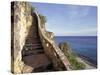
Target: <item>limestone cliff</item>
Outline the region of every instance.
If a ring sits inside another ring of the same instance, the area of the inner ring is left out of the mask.
[[[41,18],[37,12],[33,12],[33,8],[26,2],[13,1],[15,2],[11,2],[11,67],[12,67],[11,69],[13,73],[24,73],[39,72],[52,71],[70,70],[69,66],[70,64],[68,60],[64,54],[60,49],[55,43],[53,39],[53,35],[55,35],[51,32],[47,32],[45,28],[45,26],[42,22],[42,21],[44,22],[46,21],[42,19],[41,21]]]
[[[30,5],[28,3],[24,2],[11,2],[11,28],[12,26],[11,33],[11,40],[12,38],[11,45],[11,51],[12,63],[11,67],[12,65],[12,72],[15,73],[21,73],[22,71],[22,67],[23,69],[24,63],[20,60],[22,59],[21,54],[22,49],[24,44],[25,44],[25,39],[28,33],[30,26],[31,28],[32,22],[32,9]]]

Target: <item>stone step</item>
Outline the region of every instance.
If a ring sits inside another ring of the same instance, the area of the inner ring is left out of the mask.
[[[50,62],[45,54],[39,54],[35,55],[31,55],[23,57],[23,59],[22,59],[26,65],[31,66],[33,68],[32,72],[41,72],[45,70],[50,63],[51,65],[51,62]],[[24,71],[25,73],[25,70]]]
[[[24,45],[29,46],[41,46],[41,43],[27,43]]]
[[[32,47],[34,48],[31,47],[27,48],[29,47],[24,47],[23,50],[28,51],[30,50],[35,51],[35,50],[38,51],[43,49],[42,45],[41,47]]]
[[[27,56],[31,55],[40,54],[44,53],[44,51],[40,49],[41,50],[26,50],[28,51],[23,50],[22,53],[23,56]]]
[[[43,48],[42,44],[40,40],[40,38],[38,32],[38,26],[37,22],[38,24],[36,17],[36,15],[33,15],[33,26],[30,27],[29,33],[25,41],[25,44],[22,51],[22,60],[26,65],[24,68],[23,72],[25,73],[34,72],[41,72],[46,71],[52,69],[47,67],[51,64],[51,62],[45,54]]]
[[[30,50],[34,49],[32,50],[36,49],[40,49],[44,48],[40,45],[35,46],[33,45],[34,46],[25,45],[25,49],[26,47],[29,51]]]
[[[31,44],[29,43],[37,44],[41,44],[41,42],[38,38],[38,40],[36,39],[32,39],[34,40],[26,40],[25,44]]]
[[[32,36],[28,36],[26,40],[28,39],[29,40],[34,40],[35,39],[40,40],[39,36],[37,35],[32,35],[34,36],[30,35]]]
[[[38,35],[37,34],[33,34],[35,35],[28,36],[28,39],[37,39],[35,38],[39,39]]]
[[[27,43],[27,41],[25,45],[30,46],[40,46],[42,44],[40,43],[33,43],[35,42]],[[39,40],[38,42],[40,42]],[[37,42],[37,41],[36,40],[36,42]]]
[[[34,48],[32,47],[38,48],[36,47],[41,47],[43,46],[39,43],[35,44],[25,44],[25,46],[29,48],[30,47],[31,47]]]

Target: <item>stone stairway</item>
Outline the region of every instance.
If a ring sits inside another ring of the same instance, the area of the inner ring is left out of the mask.
[[[41,43],[40,38],[38,34],[38,30],[37,19],[34,17],[36,17],[33,13],[33,24],[30,28],[30,30],[25,42],[25,44],[22,51],[22,61],[24,61],[25,65],[27,65],[33,68],[31,69],[33,70],[28,70],[28,72],[41,72],[49,70],[49,71],[52,70],[52,66],[51,68],[52,64],[51,63],[45,54],[43,50],[42,44]],[[26,68],[25,68],[23,72],[27,72],[28,67]]]

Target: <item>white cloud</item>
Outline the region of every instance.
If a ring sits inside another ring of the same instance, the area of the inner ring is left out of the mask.
[[[68,6],[69,10],[68,8],[68,13],[71,19],[74,18],[81,18],[87,16],[89,13],[90,7],[84,6],[78,6],[74,5],[76,6],[73,5],[72,6]]]

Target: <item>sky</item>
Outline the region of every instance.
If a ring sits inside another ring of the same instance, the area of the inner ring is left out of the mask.
[[[58,4],[42,3],[32,3],[34,2],[30,3],[34,8],[35,6],[36,11],[41,14],[45,16],[46,16],[47,21],[45,25],[46,26],[46,30],[53,32],[55,36],[96,36],[97,34],[97,7],[95,6],[91,6],[75,5],[62,4]]]

